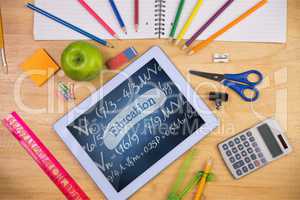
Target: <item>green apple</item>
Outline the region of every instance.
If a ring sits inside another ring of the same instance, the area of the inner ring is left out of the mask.
[[[66,47],[62,54],[61,59],[61,65],[63,70],[68,77],[74,80],[79,81],[87,81],[92,80],[98,77],[100,73],[105,67],[103,57],[101,53],[97,47],[89,43],[82,41],[78,41],[72,43]]]

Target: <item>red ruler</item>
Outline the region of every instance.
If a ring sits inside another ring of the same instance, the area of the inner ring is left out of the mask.
[[[46,147],[20,117],[16,112],[13,112],[4,119],[3,120],[4,125],[6,126],[23,147],[31,156],[37,163],[41,168],[54,183],[58,187],[68,200],[89,200],[89,198],[80,187],[56,159]]]

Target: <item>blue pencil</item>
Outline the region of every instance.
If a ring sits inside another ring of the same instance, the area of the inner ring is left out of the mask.
[[[115,3],[114,0],[109,0],[110,4],[117,19],[122,30],[126,35],[127,33],[127,32],[125,24]]]
[[[112,45],[105,40],[101,39],[96,36],[89,33],[80,28],[69,23],[51,14],[46,11],[41,9],[30,3],[27,3],[26,6],[27,7],[51,19],[73,30],[95,41],[105,46],[113,48],[113,45]]]

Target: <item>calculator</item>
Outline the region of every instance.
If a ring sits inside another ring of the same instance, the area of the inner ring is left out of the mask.
[[[287,138],[284,134],[278,123],[273,119],[268,119],[255,126],[238,134],[227,140],[219,144],[218,147],[226,164],[228,168],[231,172],[234,178],[238,179],[266,165],[272,161],[290,153],[292,149],[287,140]]]

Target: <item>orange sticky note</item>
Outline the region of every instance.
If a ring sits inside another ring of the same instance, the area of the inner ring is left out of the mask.
[[[44,49],[38,49],[35,53],[24,62],[21,64],[21,68],[29,75],[32,80],[37,86],[41,86],[44,83],[57,71],[58,71],[59,67]]]

